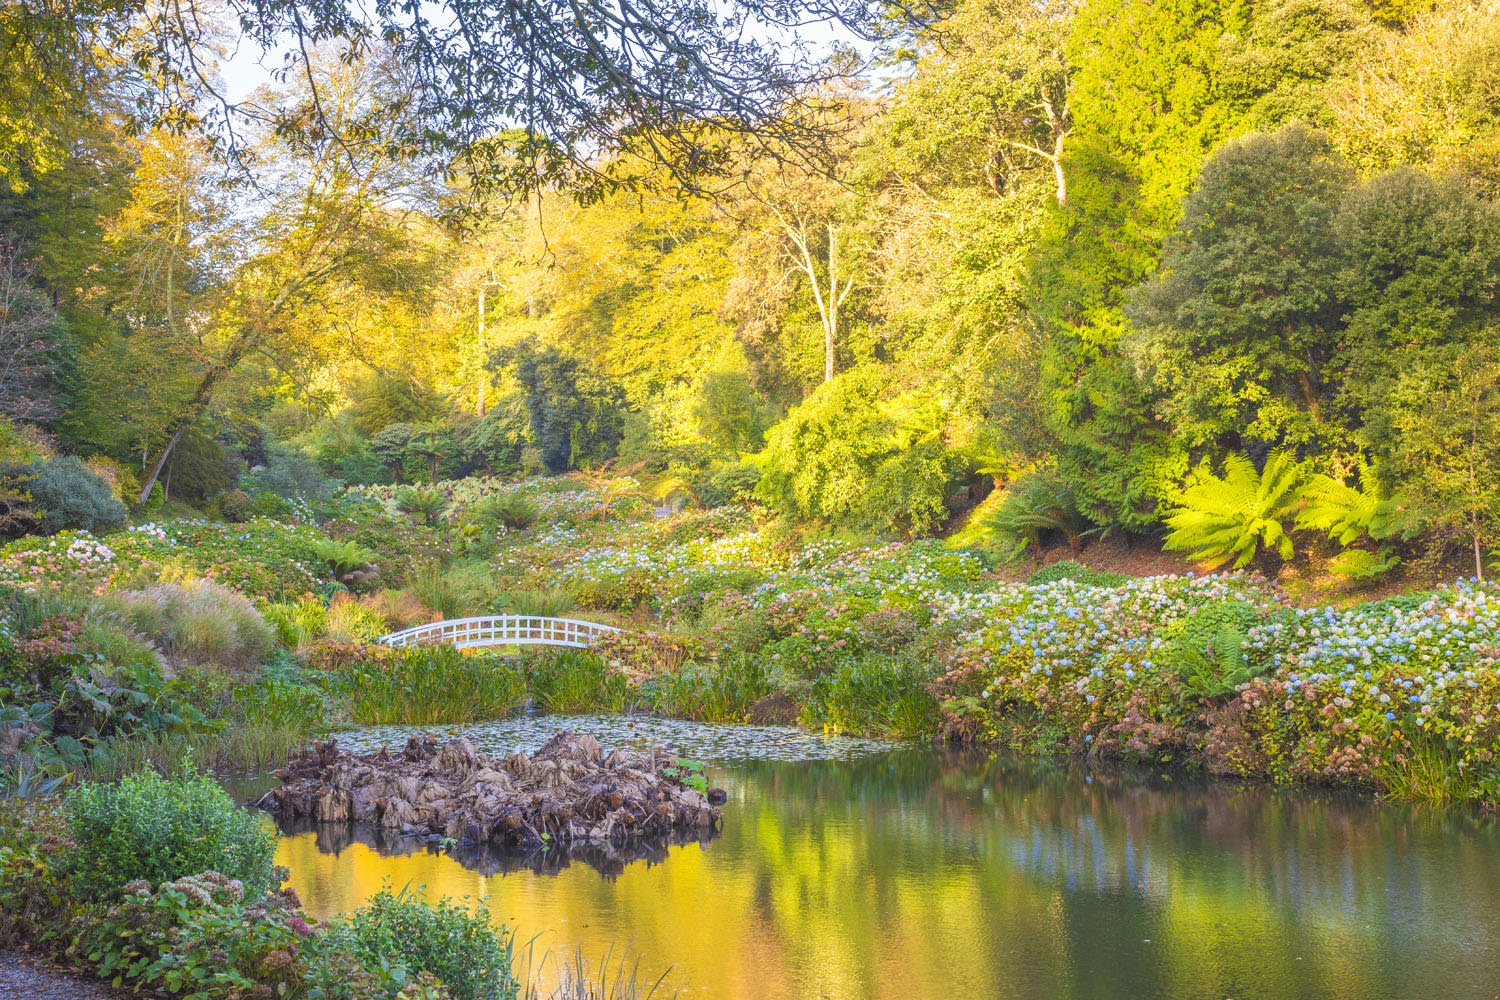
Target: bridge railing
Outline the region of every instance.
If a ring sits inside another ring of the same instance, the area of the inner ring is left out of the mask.
[[[417,626],[383,636],[376,641],[395,647],[444,644],[462,648],[515,645],[548,645],[586,648],[602,635],[623,631],[617,627],[572,619],[517,615],[494,615],[448,620]]]

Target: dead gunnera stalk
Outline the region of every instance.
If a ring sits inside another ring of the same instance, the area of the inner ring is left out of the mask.
[[[364,823],[409,834],[437,834],[464,843],[502,847],[534,847],[546,844],[620,843],[676,833],[706,832],[720,827],[725,793],[719,789],[700,791],[690,765],[663,750],[603,752],[595,737],[561,730],[531,757],[521,752],[503,758],[486,756],[461,737],[442,744],[433,736],[412,736],[399,756],[384,748],[369,756],[340,752],[333,740],[315,744],[275,773],[284,782],[254,803],[281,818],[334,823]]]

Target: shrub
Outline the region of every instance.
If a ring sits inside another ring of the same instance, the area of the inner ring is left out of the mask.
[[[437,489],[408,487],[398,491],[396,495],[396,503],[398,510],[412,517],[421,523],[428,523],[440,515],[447,506],[447,499]]]
[[[273,645],[273,631],[248,599],[211,580],[197,580],[182,584],[156,584],[141,590],[116,592],[100,599],[99,608],[118,615],[137,631],[154,640],[170,661],[181,663],[218,666],[242,675],[261,662]]]
[[[387,630],[384,618],[377,612],[359,603],[347,594],[339,594],[327,609],[325,619],[326,635],[332,640],[338,642],[370,642],[386,634]]]
[[[716,508],[732,504],[742,504],[750,501],[761,478],[761,471],[755,465],[745,463],[726,467],[715,473],[697,489],[699,501],[705,508]]]
[[[854,522],[860,528],[877,533],[895,530],[907,537],[929,533],[938,528],[947,517],[946,499],[949,482],[949,457],[940,440],[920,443],[881,463],[870,481],[864,496],[855,511]]]
[[[486,910],[471,911],[446,898],[435,904],[425,904],[405,889],[397,893],[386,886],[353,914],[333,921],[319,950],[339,950],[352,956],[358,965],[368,969],[388,968],[390,975],[378,997],[394,1000],[402,988],[429,972],[458,1000],[513,1000],[519,988],[511,972],[509,935],[502,929],[493,928]],[[354,998],[343,983],[313,979],[329,998]],[[358,1000],[364,1000],[371,995],[361,993]]]
[[[359,603],[381,617],[391,631],[398,631],[433,620],[433,612],[423,604],[414,594],[407,590],[386,589],[375,593],[360,596]]]
[[[296,896],[288,891],[247,904],[244,887],[221,872],[209,871],[161,883],[154,888],[143,880],[126,886],[123,901],[109,908],[84,934],[82,944],[98,976],[133,983],[137,988],[154,987],[185,1000],[215,1000],[226,997],[283,996],[300,989],[308,966],[299,952],[311,930],[296,909]]]
[[[263,610],[265,620],[273,627],[277,638],[282,645],[291,648],[303,646],[326,634],[327,628],[327,608],[319,601],[309,597],[290,604],[266,604]]]
[[[76,457],[68,456],[34,464],[24,474],[30,478],[26,487],[31,496],[32,507],[42,530],[50,535],[68,529],[85,530],[99,535],[123,527],[127,517],[126,507],[115,496],[109,483],[91,471]]]
[[[1188,551],[1190,559],[1221,565],[1232,560],[1235,569],[1246,566],[1262,547],[1276,551],[1283,560],[1293,556],[1293,544],[1281,522],[1300,504],[1298,489],[1303,473],[1290,452],[1272,453],[1259,474],[1248,457],[1233,454],[1224,460],[1225,477],[1219,478],[1206,468],[1200,468],[1190,480],[1177,507],[1164,520],[1172,530],[1164,541],[1165,548]]]
[[[83,784],[67,802],[69,843],[59,857],[60,865],[83,896],[104,901],[129,882],[140,879],[155,883],[213,870],[240,881],[250,897],[260,896],[273,885],[274,838],[256,815],[237,805],[212,777],[182,773],[170,778],[148,771],[130,775],[115,784]]]
[[[327,567],[336,579],[350,585],[368,584],[379,576],[373,565],[380,556],[375,551],[349,540],[338,541],[324,538],[312,539],[309,546],[316,558]]]

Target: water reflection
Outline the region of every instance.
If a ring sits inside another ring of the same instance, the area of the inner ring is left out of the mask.
[[[722,837],[710,844],[674,847],[660,864],[628,864],[606,879],[587,866],[484,872],[427,850],[392,857],[356,840],[326,854],[313,832],[286,837],[279,851],[308,907],[322,916],[354,907],[387,879],[425,884],[432,895],[485,897],[494,917],[565,952],[627,946],[651,977],[675,963],[667,982],[694,995],[731,998],[1108,998],[1488,998],[1500,995],[1500,841],[1492,824],[1470,817],[1379,805],[1353,797],[1078,773],[1004,760],[893,750],[842,760],[738,760],[712,768],[711,780],[730,791]]]
[[[607,878],[617,877],[628,865],[639,862],[648,866],[665,862],[671,850],[691,843],[704,848],[721,834],[716,830],[688,833],[681,830],[624,844],[605,843],[553,844],[531,849],[494,847],[490,845],[461,844],[445,846],[425,836],[404,836],[397,832],[367,825],[320,823],[304,817],[295,819],[279,818],[275,824],[283,837],[311,836],[318,853],[338,855],[357,844],[384,856],[423,854],[448,857],[469,870],[485,876],[528,872],[538,875],[556,875],[574,863],[586,865]]]

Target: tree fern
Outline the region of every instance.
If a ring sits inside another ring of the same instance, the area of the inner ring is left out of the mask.
[[[1307,505],[1295,520],[1298,528],[1325,531],[1332,540],[1343,546],[1349,546],[1365,534],[1378,541],[1390,537],[1397,531],[1393,520],[1398,506],[1392,499],[1381,499],[1375,491],[1363,491],[1331,477],[1319,474],[1310,478],[1302,493]]]
[[[1075,547],[1089,529],[1089,522],[1078,512],[1077,501],[1072,489],[1061,477],[1048,473],[1034,472],[1022,477],[1008,489],[998,510],[987,520],[986,525],[991,535],[1008,547],[1007,557],[1013,558],[1030,546],[1040,555],[1042,538],[1048,531],[1060,533]]]
[[[1235,568],[1245,567],[1262,547],[1276,551],[1285,560],[1293,555],[1293,545],[1282,523],[1300,504],[1298,487],[1303,477],[1302,469],[1290,454],[1281,450],[1272,454],[1259,474],[1250,459],[1242,455],[1230,455],[1224,462],[1225,474],[1221,479],[1204,467],[1194,474],[1184,491],[1178,506],[1164,520],[1172,530],[1165,540],[1165,548],[1188,551],[1191,559],[1219,565],[1232,560]]]
[[[1340,480],[1323,475],[1314,475],[1302,491],[1306,505],[1295,521],[1298,528],[1321,531],[1345,549],[1327,563],[1327,570],[1353,583],[1377,580],[1401,562],[1392,545],[1380,544],[1377,553],[1354,546],[1366,536],[1380,543],[1398,534],[1399,504],[1393,499],[1383,499],[1373,490],[1362,491]]]

